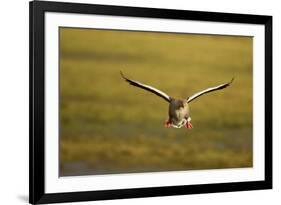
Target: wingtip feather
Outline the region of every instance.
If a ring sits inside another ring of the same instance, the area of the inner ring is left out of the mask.
[[[127,80],[127,79],[124,75],[122,71],[120,69],[120,74],[123,79]]]

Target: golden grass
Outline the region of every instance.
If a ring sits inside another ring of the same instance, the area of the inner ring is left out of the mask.
[[[156,171],[200,169],[240,167],[247,167],[252,166],[252,37],[242,37],[176,34],[143,32],[108,31],[104,30],[60,28],[60,37],[60,157],[61,175],[79,175],[84,173],[83,167],[67,169],[69,163],[82,163],[86,165],[89,173],[110,173]],[[128,85],[119,75],[121,69],[128,77],[156,87],[166,92],[171,96],[181,98],[186,97],[204,88],[226,82],[235,77],[234,83],[225,90],[203,96],[190,104],[193,129],[167,129],[162,125],[167,117],[168,104],[160,98],[140,89]]]

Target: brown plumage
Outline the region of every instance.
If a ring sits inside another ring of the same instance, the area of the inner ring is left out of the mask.
[[[134,86],[141,88],[150,92],[162,98],[169,103],[169,112],[168,110],[169,119],[165,122],[165,126],[167,127],[171,127],[180,128],[184,126],[187,128],[191,128],[193,127],[191,123],[189,122],[191,121],[190,114],[189,103],[200,96],[217,90],[223,89],[227,87],[233,82],[234,78],[229,82],[227,83],[221,84],[217,86],[208,88],[197,93],[185,99],[176,99],[157,89],[151,86],[146,85],[137,81],[131,80],[125,77],[121,71],[120,72],[121,76],[129,83]]]

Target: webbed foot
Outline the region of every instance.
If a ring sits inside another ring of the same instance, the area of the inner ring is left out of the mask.
[[[189,121],[185,124],[185,128],[189,129],[193,128],[193,126]]]
[[[171,122],[168,120],[165,121],[165,126],[166,128],[170,128],[171,126]]]

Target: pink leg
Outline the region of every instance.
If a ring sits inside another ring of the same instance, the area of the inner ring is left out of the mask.
[[[188,121],[185,125],[185,128],[189,129],[193,128],[192,124],[189,122]]]
[[[165,121],[165,126],[166,128],[170,128],[171,126],[171,122],[168,120]]]

